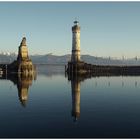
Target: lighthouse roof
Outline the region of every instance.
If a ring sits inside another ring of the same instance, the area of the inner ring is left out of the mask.
[[[74,22],[73,28],[72,26],[72,31],[80,31],[80,28],[79,23],[76,19]]]
[[[78,25],[80,23],[76,20],[75,19],[74,24]]]

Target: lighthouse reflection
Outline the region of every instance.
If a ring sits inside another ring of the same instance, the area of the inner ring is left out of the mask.
[[[71,85],[72,99],[72,114],[71,112],[74,122],[78,120],[80,117],[80,88],[81,82],[82,82],[86,79],[91,78],[91,75],[82,75],[75,73],[70,74],[68,76],[68,80],[71,81]]]
[[[72,94],[72,117],[74,117],[74,121],[76,121],[80,116],[80,81],[77,76],[76,78],[75,76],[75,78],[71,80],[71,84]]]

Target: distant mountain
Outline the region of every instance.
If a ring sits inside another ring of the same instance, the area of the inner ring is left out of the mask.
[[[138,59],[130,59],[120,60],[109,58],[98,57],[87,55],[82,55],[81,57],[81,61],[82,60],[86,62],[91,64],[106,65],[140,65],[140,61],[139,57]],[[53,54],[48,54],[46,55],[31,55],[30,57],[32,60],[34,64],[67,64],[67,62],[71,59],[71,55],[70,54],[61,56],[51,55]],[[18,58],[17,57],[15,54],[6,55],[8,54],[0,54],[0,63],[10,63]]]
[[[0,64],[5,63],[10,63],[16,59],[16,55],[12,54],[6,54],[0,53]]]
[[[55,56],[57,55],[34,55],[29,57],[32,59],[33,63],[37,64],[41,64],[39,63],[44,64],[65,64],[70,60],[71,56],[72,55]]]

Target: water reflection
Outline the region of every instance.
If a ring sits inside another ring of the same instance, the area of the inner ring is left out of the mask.
[[[74,117],[74,121],[76,121],[80,116],[80,81],[77,76],[76,78],[71,80],[72,95],[72,117]]]
[[[96,88],[98,85],[100,89],[100,85],[104,86],[103,85],[103,82],[105,86],[106,84],[106,87],[113,88],[114,86],[117,87],[117,86],[125,88],[126,84],[131,85],[136,88],[137,86],[138,88],[138,84],[137,79],[133,79],[136,78],[132,76],[131,80],[128,81],[125,76],[124,79],[122,75],[121,80],[123,81],[118,80],[118,81],[116,80],[115,82],[114,78],[118,77],[117,76],[113,78],[114,77],[108,77],[108,80],[106,76],[102,77],[100,78],[102,78],[102,82],[101,82],[99,77],[94,76],[90,75],[79,75],[75,74],[71,75],[66,75],[68,76],[68,80],[71,81],[71,86],[72,102],[72,109],[71,114],[73,118],[73,119],[75,123],[78,119],[79,121],[80,115],[80,90],[81,82],[83,82],[87,79],[91,79],[94,78],[95,83],[94,87]],[[119,79],[119,78],[120,77],[116,78]],[[109,81],[106,81],[107,80]]]
[[[21,75],[19,75],[17,80],[16,83],[17,81],[16,85],[17,83],[18,94],[19,100],[22,106],[25,107],[28,99],[28,92],[29,88],[32,84],[33,79],[35,78],[34,75],[27,76]]]
[[[52,77],[58,75],[64,75],[65,73],[64,65],[52,65],[48,64],[44,65],[39,64],[41,65],[38,64],[36,65],[38,73],[39,74],[49,77]]]
[[[71,81],[71,85],[72,99],[72,116],[75,123],[80,117],[80,83],[86,79],[91,78],[91,75],[80,75],[74,74],[72,75],[68,75],[68,80]]]
[[[26,107],[27,102],[28,98],[28,94],[29,88],[32,84],[33,80],[36,80],[37,76],[36,73],[34,74],[29,75],[17,74],[13,74],[3,75],[0,79],[4,79],[12,81],[16,86],[17,84],[18,94],[19,100],[22,106],[25,107]]]

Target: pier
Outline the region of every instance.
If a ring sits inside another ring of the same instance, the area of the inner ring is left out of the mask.
[[[111,65],[97,65],[89,64],[81,60],[80,51],[80,26],[78,21],[74,21],[74,25],[72,27],[72,48],[71,61],[68,62],[67,66],[65,66],[65,71],[66,71],[68,75],[74,75],[74,73],[77,73],[81,75],[88,75],[86,74],[95,75],[140,75],[140,65],[138,66],[121,66],[115,65],[117,66]]]
[[[140,66],[116,66],[118,65],[114,66],[112,66],[108,65],[110,66],[104,65],[106,66],[102,65],[96,65],[88,64],[84,62],[80,62],[76,63],[68,62],[68,65],[67,70],[66,68],[68,74],[76,73],[83,74],[101,75],[140,75]]]

